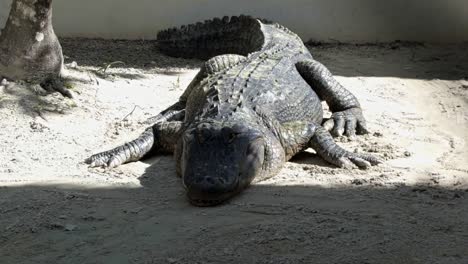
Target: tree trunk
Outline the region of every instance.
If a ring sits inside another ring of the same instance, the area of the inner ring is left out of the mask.
[[[0,34],[0,76],[12,80],[24,80],[35,83],[44,84],[45,82],[54,83],[58,80],[63,66],[63,60],[62,49],[53,29],[52,22],[52,0],[13,0],[9,16],[5,27]]]

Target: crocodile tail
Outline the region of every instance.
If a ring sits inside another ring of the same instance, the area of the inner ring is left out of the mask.
[[[170,56],[177,57],[206,59],[223,54],[234,54],[247,55],[252,52],[261,50],[265,41],[265,37],[261,29],[261,21],[249,16],[239,16],[216,18],[197,23],[176,28],[167,29],[159,32],[157,36],[159,49],[164,53]]]

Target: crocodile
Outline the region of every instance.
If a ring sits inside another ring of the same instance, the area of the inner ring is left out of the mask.
[[[176,172],[181,178],[189,201],[195,206],[211,206],[220,204],[244,190],[253,182],[261,181],[276,175],[285,163],[298,153],[310,147],[327,162],[342,168],[368,168],[381,162],[380,158],[367,154],[347,151],[335,143],[333,136],[346,136],[352,138],[368,132],[360,104],[354,95],[337,82],[326,67],[314,59],[299,36],[283,26],[269,21],[241,15],[214,19],[185,26],[160,31],[157,36],[159,49],[167,55],[176,57],[208,59],[176,103],[152,118],[152,124],[136,139],[114,149],[93,155],[85,161],[92,167],[101,166],[114,167],[128,162],[135,161],[154,153],[172,153],[176,161]],[[332,114],[326,121],[323,116],[322,101],[327,103]]]

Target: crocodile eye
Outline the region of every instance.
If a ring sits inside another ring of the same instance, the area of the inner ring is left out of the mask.
[[[192,129],[193,130],[186,131],[183,136],[183,138],[185,141],[189,141],[193,140],[194,136],[195,138],[194,134],[194,130]]]
[[[232,129],[227,127],[223,127],[221,131],[221,135],[223,139],[225,142],[230,144],[231,143],[236,139],[239,133],[238,133]]]
[[[211,139],[212,135],[211,131],[208,129],[204,129],[200,131],[199,131],[197,135],[198,135],[198,139],[200,143],[204,143],[205,141],[209,141]]]
[[[237,133],[231,132],[233,133],[229,133],[228,140],[229,143],[231,143],[236,139],[237,135]]]

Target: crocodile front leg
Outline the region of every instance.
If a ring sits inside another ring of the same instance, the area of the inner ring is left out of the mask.
[[[329,132],[324,128],[318,125],[313,136],[309,142],[309,146],[315,150],[320,157],[324,158],[328,162],[342,168],[346,168],[348,169],[357,167],[365,169],[373,165],[376,165],[383,162],[381,160],[371,155],[366,154],[362,154],[350,152],[342,148],[338,145],[336,143]]]
[[[153,150],[160,153],[169,152],[173,152],[178,138],[182,130],[183,123],[179,121],[173,121],[171,122],[163,122],[155,124],[154,126],[147,129],[136,139],[132,141],[108,151],[96,154],[85,160],[92,167],[102,166],[115,167],[128,162],[137,161]]]
[[[340,84],[336,80],[328,69],[318,61],[309,60],[297,63],[296,67],[300,74],[313,89],[321,99],[326,101],[332,112],[332,117],[323,124],[326,129],[332,132],[333,136],[340,136],[344,134],[349,137],[354,137],[356,133],[360,134],[364,134],[368,133],[365,120],[359,103],[355,96]]]
[[[185,115],[185,102],[179,101],[174,104],[158,114],[158,115],[149,118],[144,122],[143,123],[147,125],[152,125],[163,122],[172,121],[181,121],[184,119]]]

